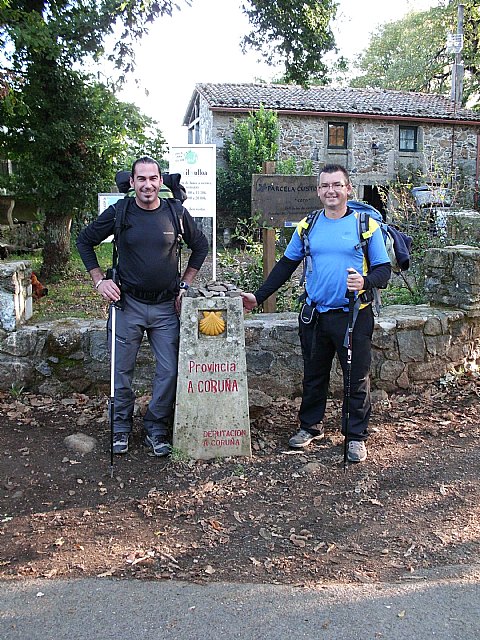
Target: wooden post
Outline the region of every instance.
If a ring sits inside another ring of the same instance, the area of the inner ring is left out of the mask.
[[[263,244],[263,275],[265,280],[275,265],[275,229],[269,228],[262,228]],[[263,304],[264,311],[267,313],[271,313],[276,312],[276,294],[272,294]]]
[[[264,161],[262,164],[262,173],[265,174],[275,174],[276,172],[276,162],[274,161]]]
[[[275,264],[275,230],[270,228],[262,228],[263,246],[263,276],[265,281]],[[276,312],[276,294],[272,294],[263,304],[264,312],[269,313]],[[262,170],[263,174],[276,174],[276,161],[264,161],[262,164]]]

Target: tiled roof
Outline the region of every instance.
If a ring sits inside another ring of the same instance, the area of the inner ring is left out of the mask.
[[[197,84],[185,117],[185,124],[187,124],[196,93],[200,93],[206,100],[211,108],[230,110],[249,110],[259,108],[262,103],[268,109],[304,112],[370,115],[391,117],[420,118],[473,121],[480,124],[480,114],[468,109],[457,109],[456,113],[449,97],[440,95],[375,89],[316,87],[305,89],[297,85],[255,84],[204,83]]]

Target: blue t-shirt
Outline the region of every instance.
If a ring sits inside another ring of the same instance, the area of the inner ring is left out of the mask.
[[[351,267],[363,275],[367,275],[367,266],[359,238],[357,214],[353,213],[338,219],[327,218],[322,211],[308,235],[312,264],[311,273],[307,268],[306,279],[307,303],[316,305],[318,312],[324,312],[333,309],[348,309],[348,301],[346,294],[347,269]],[[368,254],[371,267],[389,262],[381,230],[378,224],[369,241]],[[292,260],[301,260],[305,254],[304,244],[298,232],[295,232],[285,252],[285,256]]]

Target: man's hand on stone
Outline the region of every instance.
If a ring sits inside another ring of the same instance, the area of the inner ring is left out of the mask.
[[[252,311],[258,304],[255,296],[251,293],[242,293],[243,305],[244,309],[247,311]]]

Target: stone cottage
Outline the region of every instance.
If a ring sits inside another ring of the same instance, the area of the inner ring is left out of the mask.
[[[312,159],[315,171],[322,164],[331,162],[346,165],[354,178],[358,197],[383,210],[377,187],[411,170],[422,169],[431,184],[440,184],[449,176],[464,180],[467,207],[478,202],[478,176],[480,169],[480,114],[464,108],[455,108],[449,97],[440,95],[373,89],[314,87],[306,89],[296,85],[206,83],[196,85],[182,123],[188,127],[188,141],[192,144],[216,144],[221,165],[224,140],[231,135],[236,120],[258,109],[261,105],[278,113],[279,129],[279,160],[292,157],[301,161]]]

